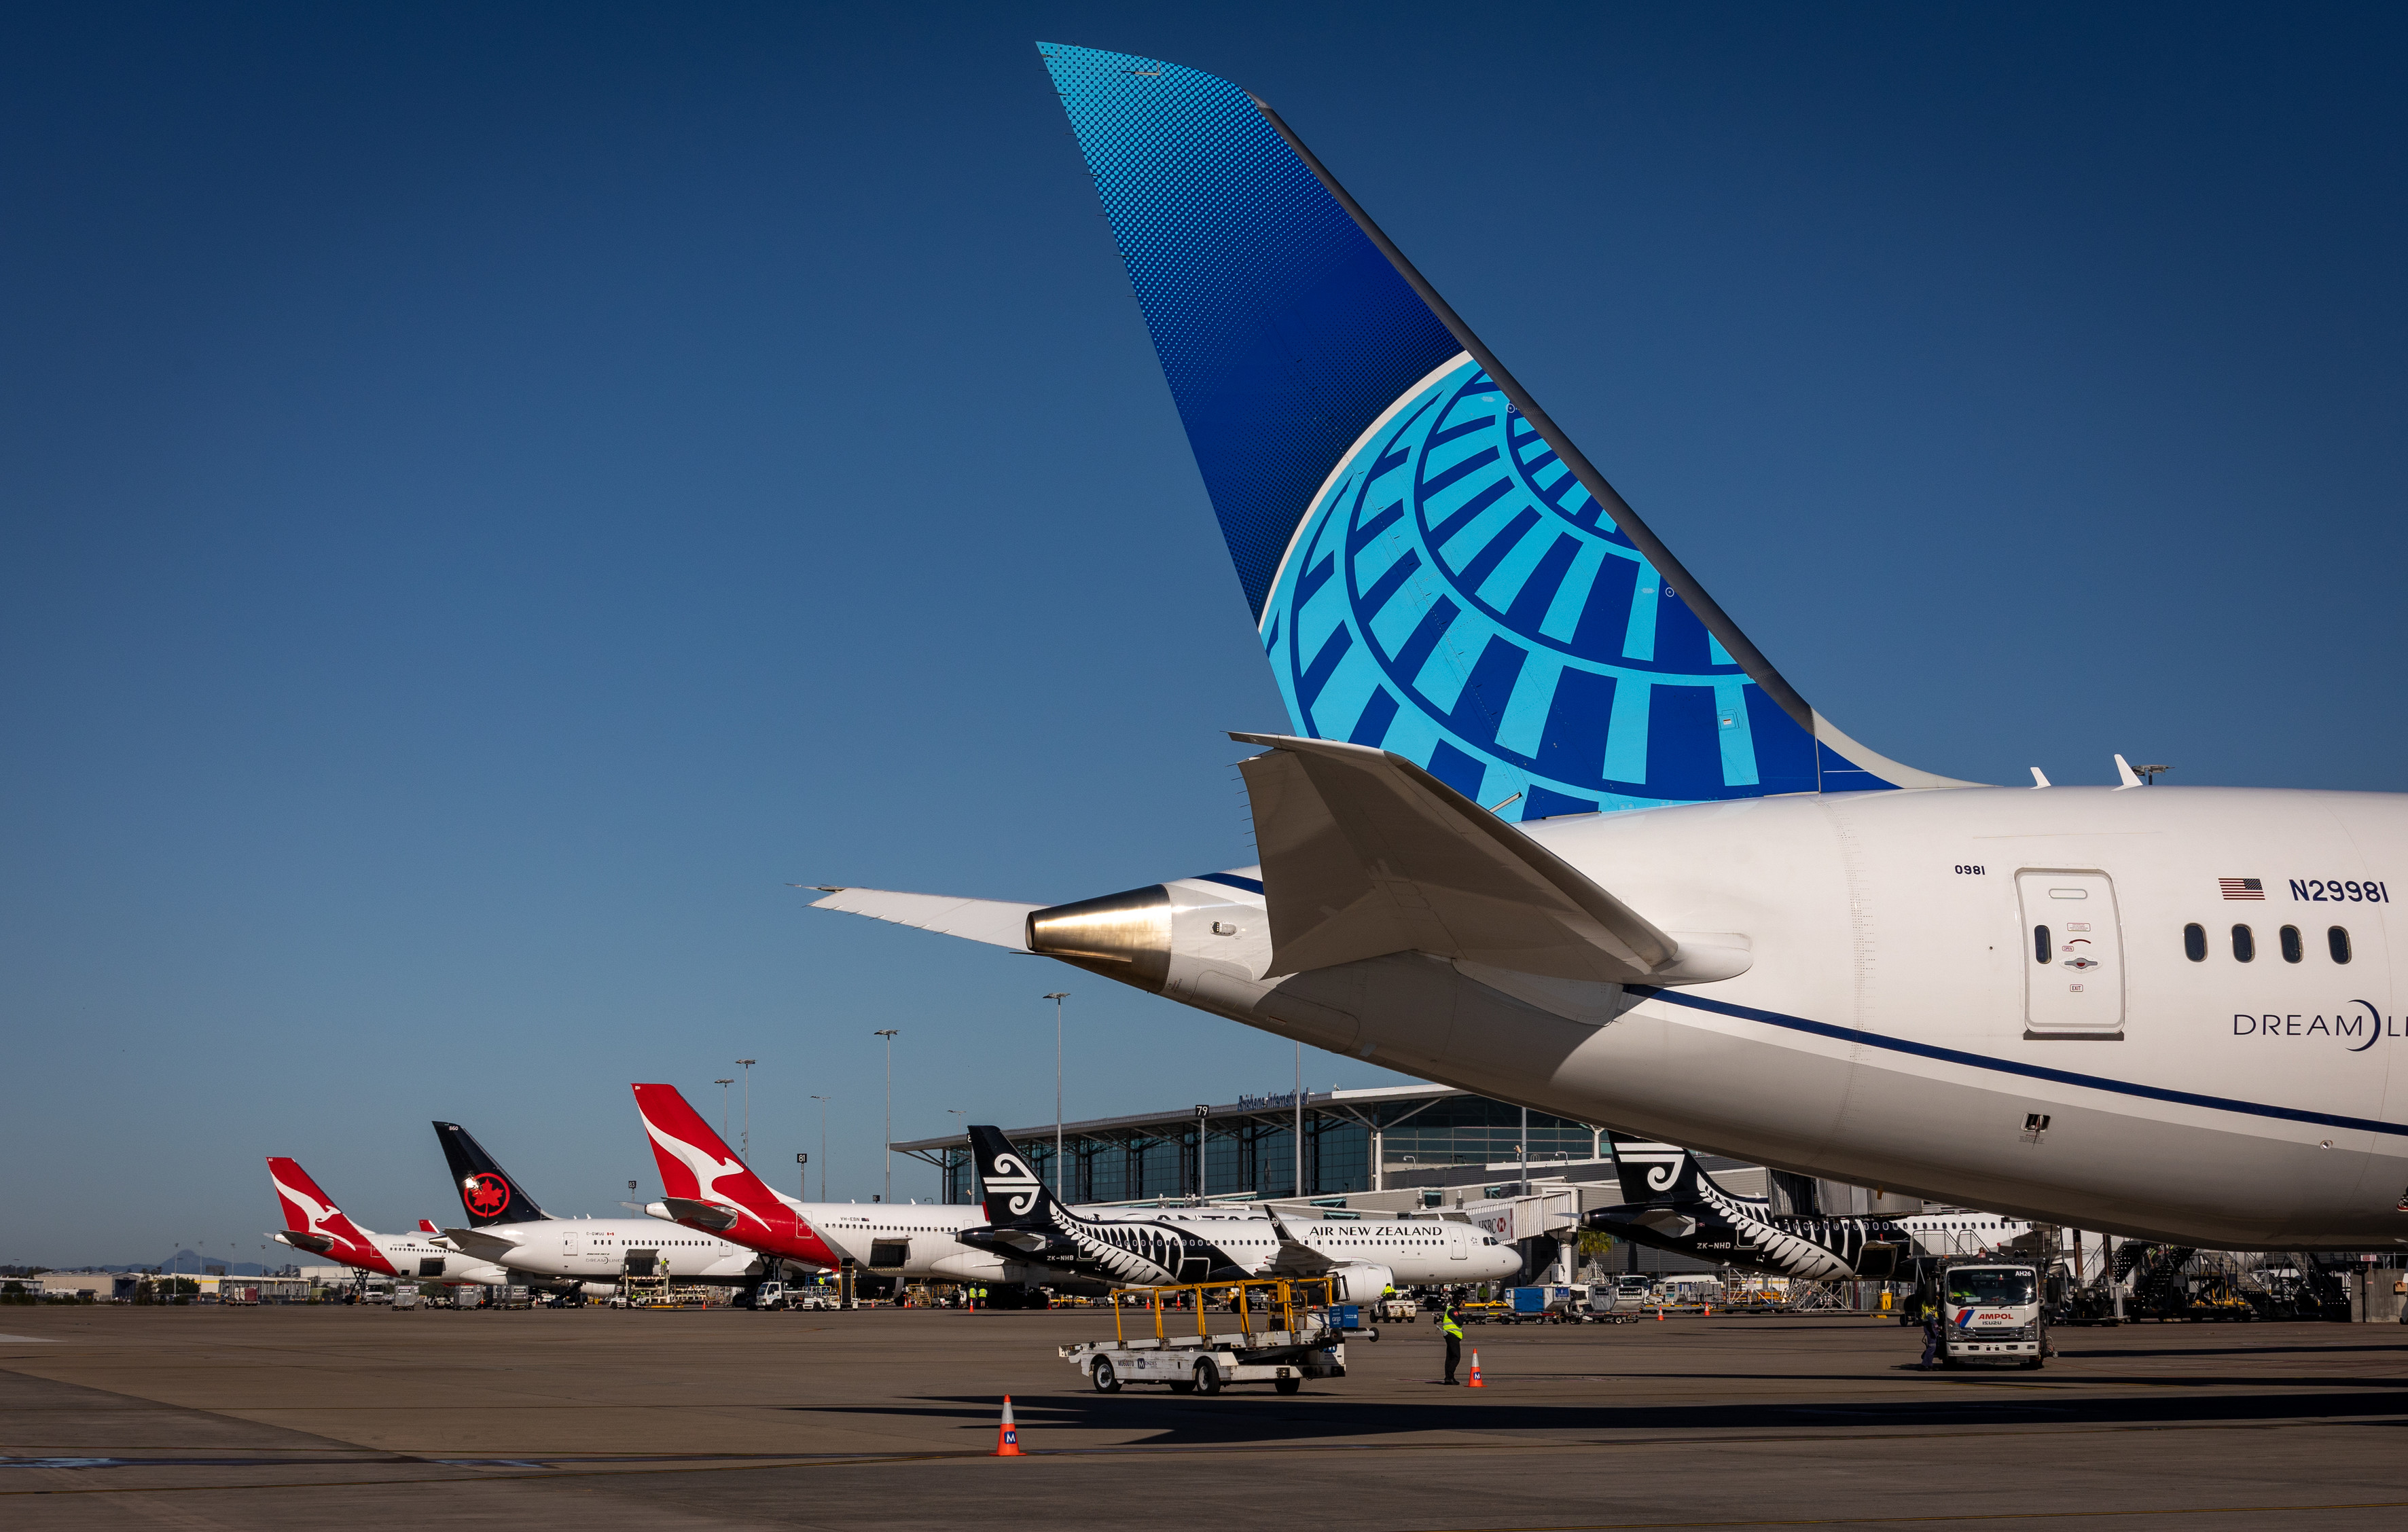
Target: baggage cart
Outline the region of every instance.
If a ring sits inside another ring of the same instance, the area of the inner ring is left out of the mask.
[[[1175,1393],[1214,1395],[1231,1383],[1268,1382],[1281,1394],[1297,1394],[1306,1380],[1345,1377],[1344,1342],[1330,1311],[1334,1281],[1327,1278],[1272,1278],[1166,1287],[1115,1289],[1111,1297],[1116,1338],[1057,1347],[1057,1354],[1082,1371],[1097,1393],[1114,1393],[1129,1383],[1160,1383]],[[1165,1299],[1185,1294],[1195,1312],[1195,1334],[1184,1334],[1183,1315],[1175,1324],[1166,1318]],[[1236,1330],[1212,1333],[1206,1301],[1225,1298],[1237,1323]],[[1152,1335],[1143,1334],[1145,1312],[1150,1310]],[[1140,1316],[1131,1324],[1132,1307]]]

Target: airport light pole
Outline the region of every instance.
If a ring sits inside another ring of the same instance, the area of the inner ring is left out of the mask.
[[[1057,1198],[1068,1201],[1063,1168],[1064,1141],[1063,1052],[1063,1003],[1067,997],[1067,992],[1052,992],[1041,997],[1055,1002],[1057,1014],[1056,1086],[1056,1153],[1053,1167],[1054,1184],[1054,1191]]]
[[[796,1161],[798,1167],[798,1200],[809,1201],[809,1156],[807,1153],[796,1153]]]
[[[743,1135],[738,1156],[749,1164],[749,1071],[756,1060],[749,1058],[736,1060],[743,1071]]]
[[[735,1082],[733,1078],[715,1079],[713,1082],[723,1086],[723,1114],[722,1136],[723,1140],[730,1131],[729,1119],[729,1102],[728,1090]]]
[[[827,1166],[827,1104],[830,1099],[827,1095],[813,1095],[810,1098],[822,1103],[822,1147],[820,1178],[821,1181],[821,1202],[826,1202],[825,1178]]]
[[[1304,1198],[1304,1097],[1301,1069],[1301,1039],[1296,1042],[1296,1073],[1293,1101],[1295,1165],[1293,1196],[1299,1199]]]
[[[890,1206],[892,1190],[891,1146],[892,1130],[891,1118],[892,1086],[892,1040],[900,1029],[890,1028],[877,1030],[873,1033],[886,1040],[885,1080],[885,1127],[882,1141],[882,1151],[884,1157],[884,1193],[882,1200]]]
[[[1206,1199],[1206,1175],[1205,1161],[1207,1128],[1210,1108],[1208,1104],[1198,1104],[1194,1108],[1197,1125],[1197,1155],[1196,1197],[1199,1205]]]

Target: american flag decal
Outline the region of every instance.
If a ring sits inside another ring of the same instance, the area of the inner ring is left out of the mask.
[[[2221,895],[2226,900],[2263,900],[2265,896],[2262,881],[2258,878],[2222,878],[2217,881]]]

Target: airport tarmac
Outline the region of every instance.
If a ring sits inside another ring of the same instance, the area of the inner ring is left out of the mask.
[[[1206,1398],[1140,1388],[1099,1396],[1053,1353],[1056,1343],[1110,1333],[1108,1313],[466,1311],[102,1308],[0,1310],[0,1520],[16,1532],[59,1527],[681,1529],[779,1526],[1069,1532],[1131,1526],[1466,1528],[1713,1527],[1940,1524],[2243,1527],[2382,1524],[2407,1508],[2408,1334],[2400,1327],[2330,1324],[2154,1325],[2059,1331],[2060,1360],[2042,1372],[1921,1372],[1918,1333],[1872,1319],[1681,1318],[1632,1326],[1472,1328],[1487,1389],[1440,1387],[1441,1348],[1426,1323],[1349,1346],[1350,1377],[1283,1398],[1258,1385]],[[991,1457],[1004,1393],[1014,1395],[1025,1458]]]

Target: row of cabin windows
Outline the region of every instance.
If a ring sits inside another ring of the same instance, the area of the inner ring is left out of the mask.
[[[2192,962],[2204,962],[2208,954],[2208,937],[2204,925],[2193,922],[2184,927],[2184,953]],[[2257,952],[2254,931],[2248,924],[2234,924],[2230,929],[2231,952],[2236,961],[2246,963],[2254,961]],[[2346,965],[2353,960],[2351,938],[2346,928],[2336,925],[2327,929],[2328,951],[2334,964]],[[2291,924],[2279,929],[2278,939],[2283,961],[2294,964],[2303,961],[2304,952],[2300,930]],[[2054,955],[2050,927],[2038,924],[2033,931],[2034,958],[2039,964],[2049,965]]]
[[[2245,924],[2234,924],[2230,929],[2231,952],[2236,962],[2253,962],[2258,952],[2253,929]],[[2184,926],[2184,953],[2192,962],[2203,962],[2208,954],[2208,937],[2204,926],[2194,922]],[[2346,928],[2336,925],[2327,929],[2327,947],[2333,963],[2344,965],[2352,961],[2352,942]],[[2278,932],[2279,948],[2284,961],[2294,964],[2301,962],[2304,954],[2301,934],[2297,926],[2284,925]]]

